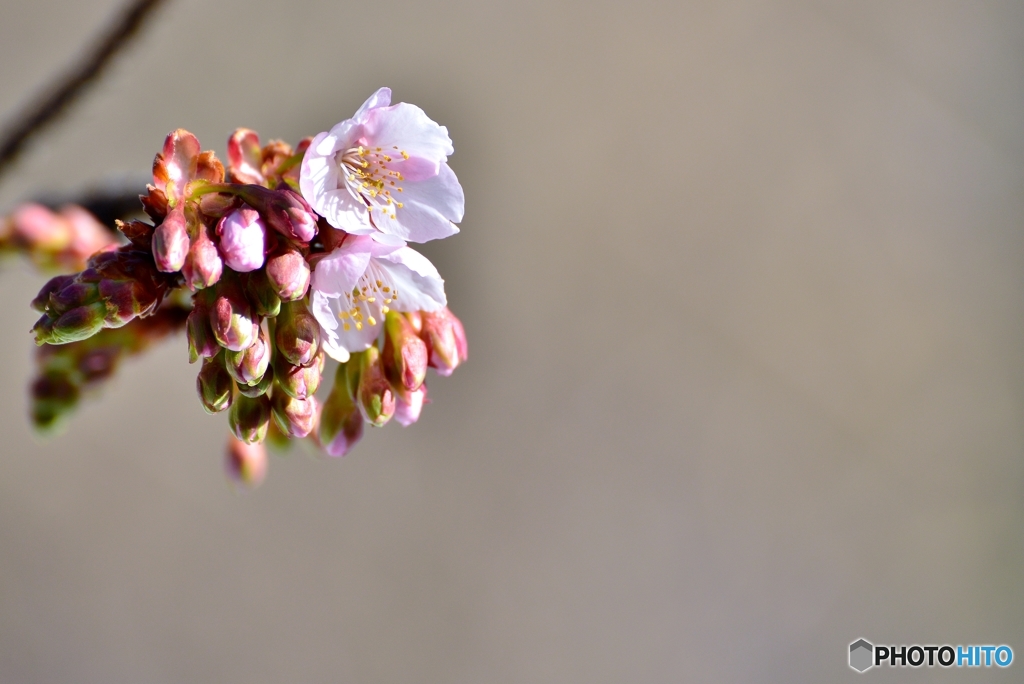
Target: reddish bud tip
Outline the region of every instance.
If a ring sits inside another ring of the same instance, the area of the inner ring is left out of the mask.
[[[428,354],[426,345],[418,336],[406,317],[398,312],[391,311],[386,314],[385,323],[385,343],[382,357],[386,376],[391,383],[401,390],[410,391],[418,389],[425,379],[428,362]]]
[[[278,316],[275,337],[276,349],[291,365],[306,366],[313,362],[320,348],[320,327],[316,319],[308,310],[303,302],[296,301],[284,303]]]
[[[266,436],[271,414],[270,401],[266,395],[252,398],[240,394],[234,401],[229,411],[228,418],[229,426],[236,438],[248,444],[262,442]]]
[[[233,382],[224,365],[223,353],[205,360],[197,376],[197,392],[204,409],[211,414],[220,412],[231,406],[233,397]]]
[[[183,209],[183,205],[179,205],[168,214],[160,225],[155,229],[152,239],[152,247],[153,257],[158,270],[168,273],[177,272],[183,267],[190,246]]]
[[[212,286],[220,280],[223,272],[223,262],[214,243],[211,239],[205,226],[200,225],[196,238],[191,243],[187,257],[182,269],[182,273],[190,289],[194,291]]]
[[[285,434],[295,438],[303,438],[312,432],[315,426],[318,410],[318,406],[315,397],[311,395],[304,399],[299,399],[282,392],[275,392],[272,401],[273,416],[277,425]]]
[[[308,290],[311,274],[309,266],[305,259],[298,250],[287,248],[277,251],[268,258],[265,271],[269,283],[281,300],[286,301],[292,301],[303,298]]]
[[[217,288],[216,297],[210,309],[210,325],[215,338],[220,345],[232,351],[240,351],[249,347],[255,340],[258,333],[258,325],[249,302],[244,296],[236,280],[222,279]]]
[[[371,347],[360,356],[361,368],[359,382],[356,394],[356,402],[366,422],[376,427],[380,427],[387,423],[395,412],[395,395],[384,374],[379,352],[376,347]]]
[[[268,368],[271,356],[271,347],[266,332],[260,327],[257,338],[252,345],[241,351],[225,351],[225,364],[228,372],[239,385],[255,385],[261,381]]]

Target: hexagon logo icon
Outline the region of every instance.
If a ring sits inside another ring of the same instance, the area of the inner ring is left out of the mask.
[[[873,645],[864,639],[859,639],[849,645],[849,666],[855,670],[862,673],[873,666]]]

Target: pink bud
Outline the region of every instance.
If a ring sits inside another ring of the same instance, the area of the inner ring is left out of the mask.
[[[276,349],[291,365],[302,366],[309,365],[316,357],[320,344],[320,327],[317,321],[302,302],[287,302],[282,305],[277,321],[275,336]]]
[[[380,427],[387,423],[395,412],[395,396],[384,374],[379,352],[376,347],[371,347],[360,355],[359,360],[361,368],[358,386],[355,399],[364,419],[373,426]]]
[[[237,272],[250,272],[263,266],[265,255],[265,227],[256,210],[243,208],[231,212],[218,223],[217,232],[220,237],[220,250],[226,264]]]
[[[230,137],[227,144],[228,158],[228,171],[232,182],[237,183],[263,185],[264,179],[261,171],[262,157],[258,134],[254,131],[244,128],[239,128]]]
[[[236,194],[263,216],[269,226],[287,238],[301,242],[309,242],[317,234],[317,216],[301,195],[289,189],[270,190],[259,185],[241,185],[235,189]]]
[[[209,287],[217,283],[223,273],[223,263],[216,246],[210,238],[206,227],[201,225],[196,237],[192,242],[182,272],[187,284],[192,291]]]
[[[180,271],[185,261],[190,246],[183,206],[179,203],[165,218],[161,225],[157,227],[153,234],[152,243],[153,258],[159,271],[170,273]]]
[[[311,274],[309,266],[305,259],[298,250],[287,248],[282,250],[278,250],[267,259],[266,275],[271,286],[283,301],[292,301],[303,298],[308,290]]]
[[[228,372],[239,385],[253,386],[260,382],[268,368],[271,355],[271,346],[266,333],[261,327],[258,336],[253,344],[244,350],[235,352],[225,351],[225,364]]]
[[[220,354],[211,358],[205,359],[197,376],[197,392],[204,410],[212,414],[228,409],[232,404],[234,383],[225,368],[223,354]]]
[[[425,379],[428,361],[428,354],[426,345],[416,334],[415,330],[403,314],[391,311],[386,314],[385,323],[385,341],[383,353],[383,360],[386,377],[397,388],[412,391],[420,387]]]
[[[394,417],[397,422],[406,427],[416,422],[418,419],[425,403],[428,403],[427,394],[427,388],[426,384],[422,384],[417,390],[405,393],[396,393],[396,405]]]
[[[270,419],[270,400],[266,395],[250,398],[240,394],[234,400],[228,413],[228,422],[233,434],[240,440],[248,444],[262,442],[266,437]]]
[[[162,152],[157,154],[153,166],[154,185],[163,191],[171,204],[177,204],[182,197],[185,185],[195,177],[201,149],[198,139],[191,133],[183,129],[177,129],[166,136]]]
[[[346,455],[361,437],[363,432],[363,417],[352,399],[347,387],[346,372],[346,363],[338,367],[333,388],[322,408],[319,423],[318,440],[321,446],[328,455],[338,457]]]
[[[258,486],[265,477],[268,461],[266,448],[262,443],[247,444],[230,435],[226,451],[226,469],[231,479],[248,486]]]
[[[13,222],[14,234],[25,243],[39,248],[53,250],[66,248],[70,244],[71,236],[66,223],[55,213],[46,207],[32,202],[18,207],[11,217]]]
[[[283,432],[291,437],[298,438],[306,437],[314,429],[318,411],[318,405],[315,396],[309,396],[304,399],[298,399],[282,392],[275,391],[271,401],[273,416],[277,425]]]
[[[210,311],[204,296],[197,295],[193,297],[193,310],[189,313],[186,323],[186,330],[189,349],[189,362],[193,363],[200,358],[209,358],[214,356],[219,352],[220,348],[210,326]]]
[[[429,356],[429,365],[437,370],[439,375],[449,376],[457,366],[468,358],[468,346],[463,326],[457,317],[446,307],[433,312],[421,312],[422,326],[420,337],[426,344]]]
[[[275,383],[282,391],[291,396],[300,399],[304,399],[315,394],[321,382],[325,356],[322,349],[309,366],[296,366],[289,363],[279,356],[275,360]]]
[[[248,302],[235,279],[222,279],[217,288],[216,298],[210,310],[210,325],[215,338],[220,345],[232,351],[240,351],[246,349],[255,341],[259,328],[258,323]]]

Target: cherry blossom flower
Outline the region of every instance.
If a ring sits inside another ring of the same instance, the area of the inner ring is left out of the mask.
[[[347,361],[351,352],[363,351],[371,346],[380,334],[387,311],[434,311],[446,305],[443,281],[435,268],[423,255],[404,245],[384,245],[367,236],[348,235],[340,247],[318,262],[313,272],[311,286],[311,309],[321,328],[321,345],[328,355],[341,362]]]
[[[380,242],[395,245],[405,241],[420,242],[447,237],[459,231],[454,224],[462,220],[464,209],[463,189],[446,162],[454,150],[446,128],[429,119],[420,107],[405,103],[390,105],[391,90],[382,87],[362,105],[353,117],[314,137],[303,158],[299,181],[301,192],[308,203],[332,225],[351,234],[372,235]]]

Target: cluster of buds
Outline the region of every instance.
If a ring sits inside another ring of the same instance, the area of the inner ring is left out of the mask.
[[[262,147],[256,132],[240,128],[229,138],[227,168],[188,131],[172,131],[153,164],[153,180],[140,200],[151,221],[117,221],[122,245],[100,244],[80,272],[52,278],[32,303],[43,314],[33,329],[39,345],[67,345],[42,355],[87,378],[82,359],[116,341],[131,352],[141,347],[134,339],[154,333],[145,326],[173,309],[165,302],[173,292],[187,293],[191,303],[186,322],[189,361],[198,364],[197,390],[202,407],[209,413],[226,412],[231,435],[228,451],[229,472],[244,482],[259,482],[267,468],[263,442],[309,439],[331,456],[345,455],[362,435],[364,423],[381,427],[393,417],[404,426],[416,422],[427,399],[426,368],[447,376],[468,356],[463,324],[448,309],[442,280],[428,260],[406,244],[454,235],[463,210],[462,189],[445,160],[452,150],[446,131],[411,104],[390,105],[390,90],[381,89],[351,118],[293,148],[277,140]],[[83,381],[48,370],[38,383],[37,406],[70,405]],[[339,362],[334,383],[323,402],[316,398],[328,356]],[[37,409],[40,423],[60,409]]]
[[[53,429],[74,410],[83,394],[99,386],[113,375],[122,359],[139,354],[155,343],[182,329],[190,309],[186,307],[168,302],[151,316],[135,319],[126,325],[116,329],[106,329],[87,339],[60,345],[42,345],[36,351],[37,375],[31,386],[31,416],[36,427],[41,430]]]

